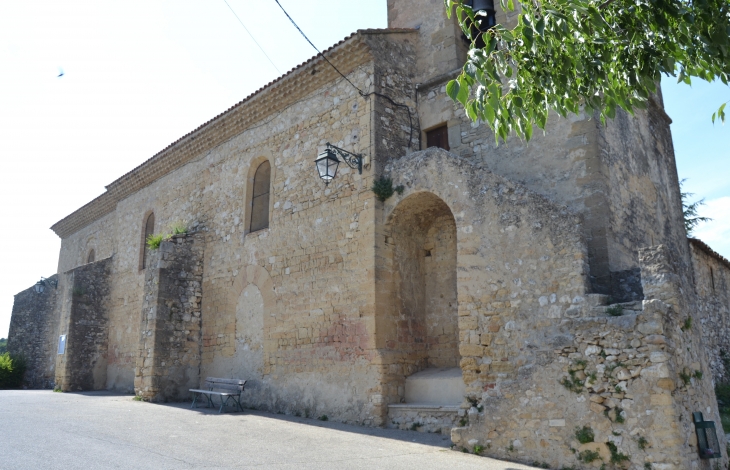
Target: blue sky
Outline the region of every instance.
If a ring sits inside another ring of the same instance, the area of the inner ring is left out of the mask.
[[[103,192],[105,186],[191,130],[220,113],[280,75],[315,55],[272,0],[227,0],[276,66],[271,65],[223,0],[129,0],[122,2],[29,0],[24,2],[0,2],[0,159],[4,176],[0,191],[0,219],[7,224],[0,237],[0,256],[4,268],[0,273],[0,338],[7,335],[14,294],[56,271],[61,241],[48,229],[51,225]],[[664,88],[667,111],[674,120],[673,129],[680,177],[688,178],[686,189],[706,199],[705,213],[716,219],[695,232],[728,258],[730,255],[730,179],[730,126],[710,125],[710,114],[730,96],[728,89],[715,85],[678,86],[667,83]],[[386,27],[386,0],[362,0],[358,2],[280,0],[315,44],[323,50],[359,28]]]

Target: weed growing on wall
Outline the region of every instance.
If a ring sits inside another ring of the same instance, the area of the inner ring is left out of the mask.
[[[582,444],[591,443],[589,442],[594,442],[595,434],[591,427],[587,425],[581,428],[576,427],[575,434],[576,439]]]
[[[383,202],[392,196],[396,192],[400,195],[404,190],[404,186],[400,185],[394,188],[393,186],[392,179],[384,176],[381,176],[375,180],[371,189],[375,194],[378,200]]]
[[[605,311],[605,313],[610,316],[618,317],[623,315],[623,306],[621,305],[614,305],[616,306],[608,307]]]
[[[165,236],[161,234],[151,234],[153,235],[149,235],[146,241],[147,247],[152,250],[154,250],[159,249],[161,243],[165,238]]]

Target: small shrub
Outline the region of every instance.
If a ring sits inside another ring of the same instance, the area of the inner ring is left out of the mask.
[[[328,416],[325,414],[321,416],[318,419],[318,420],[323,421],[328,421]]]
[[[699,370],[695,370],[694,374],[693,374],[696,379],[701,380],[703,377],[703,373]]]
[[[20,388],[22,384],[23,379],[26,369],[26,361],[22,356],[16,355],[12,355],[7,351],[0,356],[0,389],[7,389]]]
[[[640,450],[645,450],[648,444],[648,442],[646,438],[642,436],[638,436],[637,441],[638,446]]]
[[[56,393],[63,393],[63,390],[61,388],[57,387],[53,389],[53,392]]]
[[[480,445],[475,445],[473,449],[474,454],[476,454],[478,455],[482,453],[484,449],[484,447]]]
[[[422,423],[418,422],[415,422],[411,425],[410,430],[413,431],[417,431],[418,429],[419,428],[423,426]]]
[[[511,443],[506,449],[506,451],[510,453],[513,452],[514,452],[515,448],[514,450],[514,445]]]
[[[647,470],[652,470],[653,466],[651,463],[647,462],[644,465],[644,469]]]
[[[405,189],[403,185],[400,185],[394,188],[391,178],[385,176],[381,176],[375,180],[371,189],[375,194],[377,199],[382,202],[386,201],[389,198],[396,192],[400,195]]]
[[[143,397],[137,395],[133,397],[133,400],[136,401],[144,401]]]
[[[585,450],[578,455],[578,460],[586,463],[590,463],[595,461],[601,459],[600,455],[597,451]]]
[[[589,442],[594,442],[595,435],[594,432],[590,426],[585,426],[581,428],[576,427],[575,434],[576,439],[582,444],[591,443]]]
[[[598,372],[594,371],[592,373],[586,374],[588,379],[590,379],[591,382],[596,382],[597,380],[597,373]]]
[[[621,424],[625,422],[625,418],[623,416],[623,409],[618,407],[614,409],[616,414],[615,422]]]
[[[682,327],[681,328],[682,331],[687,331],[691,329],[692,327],[692,317],[687,317],[684,322]]]
[[[605,313],[610,316],[618,317],[623,315],[623,306],[621,305],[617,305],[610,307],[606,308]]]
[[[165,237],[163,234],[153,234],[149,235],[146,241],[147,246],[150,250],[154,250],[159,249],[161,243]]]
[[[460,427],[465,427],[468,423],[468,419],[465,417],[464,417],[460,419],[459,423]]]

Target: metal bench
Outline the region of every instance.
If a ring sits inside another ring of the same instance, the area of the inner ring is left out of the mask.
[[[243,391],[246,380],[217,378],[207,377],[205,383],[206,389],[190,389],[189,391],[193,393],[193,400],[191,408],[195,408],[199,397],[205,396],[209,407],[214,407],[213,396],[218,396],[220,400],[220,404],[219,413],[221,413],[226,405],[232,400],[237,409],[243,410],[240,400],[240,396]]]

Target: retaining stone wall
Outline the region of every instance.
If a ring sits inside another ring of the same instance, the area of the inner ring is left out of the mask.
[[[201,352],[201,310],[204,243],[204,232],[197,232],[183,235],[176,235],[161,243],[159,249],[149,251],[149,262],[145,277],[145,296],[140,329],[141,333],[135,381],[136,395],[152,401],[184,401],[190,398],[189,388],[199,388]]]
[[[64,391],[78,391],[101,390],[106,388],[108,341],[108,312],[109,308],[113,258],[108,258],[103,260],[81,266],[63,275],[64,279],[59,285],[64,297],[60,320],[59,335],[67,334],[67,344],[65,354],[56,356],[56,386]]]
[[[28,364],[24,379],[24,386],[35,389],[44,389],[53,388],[55,379],[55,355],[58,345],[58,338],[56,334],[58,327],[58,320],[55,314],[58,297],[58,289],[47,284],[44,293],[38,294],[33,286],[15,295],[8,339],[8,350],[11,354],[23,356]],[[59,276],[55,275],[47,279],[52,282],[57,282]]]

